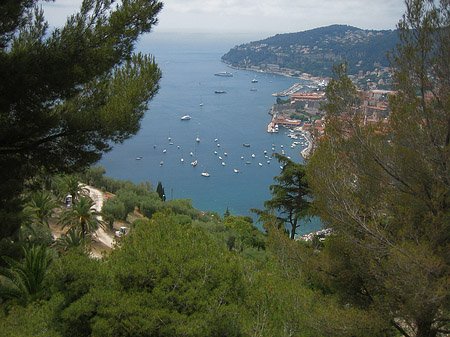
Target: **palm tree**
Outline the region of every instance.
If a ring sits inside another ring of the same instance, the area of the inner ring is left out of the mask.
[[[33,223],[43,224],[44,225],[49,226],[48,220],[52,216],[54,212],[53,210],[56,206],[56,204],[49,193],[46,191],[37,191],[32,195],[32,199],[27,204],[24,212],[31,221]]]
[[[63,225],[63,227],[78,228],[81,232],[82,238],[85,238],[86,234],[88,234],[98,229],[98,227],[103,225],[100,219],[98,218],[101,214],[95,210],[94,203],[91,199],[82,197],[78,201],[76,200],[72,208],[65,211],[62,215],[60,221]]]
[[[73,227],[75,228],[72,228],[66,233],[59,238],[57,239],[56,246],[60,248],[61,250],[66,251],[74,247],[83,247],[86,241],[83,237],[82,233],[80,229]]]
[[[65,175],[60,177],[56,180],[57,186],[56,186],[58,197],[64,197],[67,195],[71,195],[74,201],[79,200],[84,196],[88,196],[88,190],[84,186],[84,185],[80,183],[78,178],[75,176],[69,175]]]
[[[0,286],[0,296],[4,298],[20,298],[25,304],[31,301],[42,298],[45,294],[45,290],[44,282],[46,275],[52,260],[45,245],[37,246],[34,245],[28,248],[23,248],[25,257],[23,263],[3,256],[10,268],[0,268],[0,273],[3,277]]]

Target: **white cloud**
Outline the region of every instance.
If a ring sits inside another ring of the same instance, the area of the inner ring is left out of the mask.
[[[404,11],[404,4],[402,0],[275,0],[163,0],[164,6],[162,12],[158,15],[159,23],[154,32],[216,32],[245,33],[252,32],[264,34],[271,34],[302,31],[332,24],[347,24],[366,29],[394,29]],[[55,0],[57,1],[44,3],[46,14],[50,19],[50,23],[54,25],[62,25],[68,15],[78,10],[81,0]]]

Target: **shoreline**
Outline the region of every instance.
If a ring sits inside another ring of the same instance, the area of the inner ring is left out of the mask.
[[[224,63],[229,67],[229,68],[237,70],[244,70],[267,74],[273,74],[285,77],[292,78],[297,78],[304,81],[308,81],[317,84],[321,82],[327,78],[320,78],[313,76],[310,74],[305,74],[308,76],[302,75],[304,76],[294,76],[290,74],[285,72],[269,71],[258,69],[253,69],[234,66],[222,60],[220,61]],[[294,72],[296,70],[290,69],[290,71]]]

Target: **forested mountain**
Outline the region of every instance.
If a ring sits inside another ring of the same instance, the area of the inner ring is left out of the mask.
[[[280,34],[261,40],[236,46],[223,56],[222,60],[232,66],[242,68],[258,67],[262,70],[275,71],[279,68],[288,68],[301,73],[307,73],[317,76],[331,76],[333,65],[347,61],[349,74],[357,73],[361,71],[373,71],[376,67],[388,67],[387,52],[393,49],[399,41],[397,31],[387,30],[380,31],[372,30],[364,30],[346,25],[333,25],[296,33]]]

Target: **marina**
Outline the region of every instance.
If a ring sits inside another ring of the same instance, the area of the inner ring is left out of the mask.
[[[306,87],[305,83],[296,83],[293,85],[288,89],[277,93],[273,93],[272,96],[277,97],[285,97],[297,92],[301,90]]]

